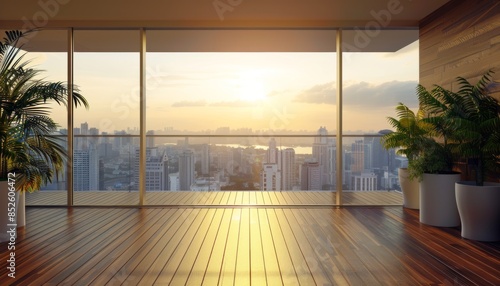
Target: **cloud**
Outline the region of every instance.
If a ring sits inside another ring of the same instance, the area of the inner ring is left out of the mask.
[[[393,106],[401,101],[411,107],[415,107],[419,104],[415,93],[415,89],[417,85],[417,81],[392,81],[379,84],[372,84],[365,82],[360,82],[344,87],[343,102],[345,106],[367,107],[374,108]],[[336,104],[336,85],[333,81],[325,84],[317,85],[300,93],[295,97],[294,101],[303,103],[326,104]]]
[[[299,102],[307,103],[326,104],[335,104],[336,98],[336,86],[334,82],[329,82],[329,83],[317,85],[309,89],[302,92],[295,97],[294,101]]]
[[[373,85],[363,82],[347,87],[344,91],[344,101],[347,105],[377,107],[385,107],[389,106],[392,107],[399,102],[403,102],[410,107],[414,107],[418,105],[418,100],[416,94],[417,81],[392,81],[377,85]]]
[[[172,104],[172,107],[202,107],[207,105],[208,104],[204,101],[202,100],[200,101],[182,101],[176,102]]]

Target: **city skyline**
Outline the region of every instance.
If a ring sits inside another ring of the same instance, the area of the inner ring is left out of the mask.
[[[266,146],[209,143],[193,142],[186,136],[168,144],[161,142],[158,137],[149,137],[147,141],[146,156],[146,191],[180,191],[255,190],[272,191],[295,190],[334,190],[336,185],[337,161],[337,143],[335,138],[329,137],[326,126],[320,126],[316,133],[317,137],[307,137],[303,139],[309,143],[299,146],[284,146],[273,137],[260,138],[266,141]],[[139,183],[139,148],[137,138],[131,137],[75,137],[74,161],[75,191],[110,190],[136,190]],[[404,165],[404,158],[396,158],[394,149],[384,150],[380,142],[374,137],[362,137],[344,141],[342,148],[342,184],[344,189],[355,191],[374,191],[398,188],[397,168]],[[82,135],[96,135],[97,129],[85,122],[74,133]],[[147,131],[148,135],[154,135],[153,131]],[[59,188],[52,185],[49,189]]]

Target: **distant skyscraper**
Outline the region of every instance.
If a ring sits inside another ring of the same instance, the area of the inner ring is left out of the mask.
[[[180,191],[179,173],[178,172],[176,173],[169,174],[169,185],[170,185],[169,189],[172,191]]]
[[[365,146],[363,142],[363,140],[357,140],[352,144],[351,153],[351,172],[361,174],[365,169],[364,164],[364,160]]]
[[[146,191],[159,191],[168,190],[168,175],[168,158],[166,153],[160,154],[158,148],[146,148]],[[140,155],[139,148],[135,148],[134,173],[134,181],[139,184],[139,172],[140,174],[139,165]]]
[[[89,127],[87,122],[83,123],[81,123],[81,134],[84,135],[88,135]]]
[[[281,151],[281,159],[279,168],[281,171],[281,190],[292,190],[295,183],[295,152],[293,148],[288,148]]]
[[[81,135],[81,129],[79,128],[73,128],[74,141],[74,149],[77,150],[83,150],[83,138],[81,137],[76,137],[77,135]]]
[[[73,186],[75,191],[95,191],[99,190],[99,160],[98,153],[95,149],[91,148],[86,150],[74,150],[73,161]]]
[[[210,163],[210,148],[208,144],[204,144],[202,145],[201,154],[201,173],[204,175],[208,175],[210,170],[209,171]]]
[[[306,162],[301,165],[300,175],[301,174],[300,181],[301,179],[301,190],[322,190],[322,174],[320,165],[316,162]]]
[[[154,148],[155,146],[155,138],[151,136],[154,135],[154,130],[150,130],[146,132],[146,142],[147,148]]]
[[[125,137],[114,137],[113,140],[113,149],[119,151],[124,147],[130,144],[131,142],[131,138],[127,137],[123,136]],[[114,135],[127,135],[127,132],[123,130],[124,131],[116,131],[115,130]]]
[[[397,172],[397,166],[395,161],[396,159],[395,149],[386,150],[383,146],[380,138],[374,138],[372,145],[373,145],[373,167],[377,169],[387,169],[391,172]],[[378,132],[378,135],[383,135],[392,132],[391,130],[382,130]]]
[[[87,137],[80,137],[76,139],[78,143],[77,145],[77,149],[84,150],[88,149],[89,147],[89,138]],[[80,134],[83,135],[89,135],[89,129],[88,124],[86,121],[85,123],[81,123]]]
[[[314,142],[314,143],[319,144],[327,144],[328,139],[327,134],[328,136],[328,132],[326,128],[327,127],[320,126],[320,127],[317,132],[318,137],[315,137]]]
[[[261,190],[266,191],[280,191],[281,189],[281,173],[278,168],[278,164],[268,163],[264,163],[263,168],[261,172]]]
[[[102,137],[102,142],[105,143],[110,143],[110,137]],[[108,132],[102,132],[102,135],[108,135]]]
[[[106,158],[111,157],[114,155],[114,154],[111,143],[102,143],[98,145],[97,149],[100,157]]]
[[[328,145],[327,148],[327,154],[326,171],[325,176],[327,177],[326,182],[328,184],[332,187],[336,185],[336,175],[337,163],[336,144],[335,140],[331,140]]]
[[[364,139],[363,140],[364,144],[363,165],[364,170],[370,170],[374,169],[373,158],[373,139],[375,138],[369,138],[368,140]]]
[[[195,176],[195,160],[193,151],[189,150],[184,150],[179,156],[179,184],[180,190],[185,191],[189,191],[192,183],[194,182]]]
[[[333,146],[331,142],[329,147],[329,141],[327,136],[328,134],[326,127],[320,127],[317,133],[318,137],[315,137],[314,141],[313,146],[312,154],[315,161],[319,163],[321,169],[322,177],[321,185],[332,185],[335,183],[332,179],[335,169],[332,169],[332,163],[333,157],[329,156],[330,154],[328,149]]]
[[[226,147],[222,147],[217,154],[217,158],[218,166],[219,170],[222,170],[226,172],[230,175],[234,175],[235,171],[235,167],[232,149],[233,148]]]
[[[269,142],[269,146],[266,155],[266,159],[264,163],[275,164],[277,164],[279,161],[279,152],[276,146],[276,142],[274,138],[272,138]]]
[[[251,165],[247,159],[247,155],[244,148],[233,148],[233,159],[235,166],[236,169],[237,167],[238,172],[244,174],[250,174],[251,172]]]
[[[90,137],[88,141],[91,146],[92,144],[93,148],[96,148],[98,146],[99,142],[99,137]],[[99,129],[95,128],[90,128],[88,132],[89,132],[89,135],[94,136],[95,136],[99,135]]]

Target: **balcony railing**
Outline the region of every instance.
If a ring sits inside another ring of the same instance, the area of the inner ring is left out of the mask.
[[[336,136],[332,135],[294,134],[233,135],[160,134],[146,136],[146,171],[144,175],[146,180],[145,205],[338,205],[335,195],[337,187],[336,177],[337,169]],[[131,134],[107,135],[74,135],[73,176],[73,205],[139,205],[139,136]],[[344,205],[402,205],[396,171],[402,160],[394,155],[394,150],[384,150],[380,144],[380,134],[343,136],[342,157],[342,185]],[[65,174],[38,192],[27,195],[27,205],[67,205],[67,183]]]

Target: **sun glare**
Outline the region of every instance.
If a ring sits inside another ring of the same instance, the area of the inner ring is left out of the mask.
[[[241,74],[238,85],[238,99],[242,101],[258,101],[266,99],[266,91],[264,83],[262,78],[259,73],[255,72],[246,72]]]

